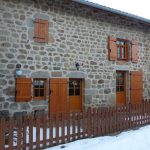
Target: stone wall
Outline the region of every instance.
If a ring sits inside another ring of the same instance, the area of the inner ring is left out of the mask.
[[[0,110],[8,111],[11,113],[23,111],[24,112],[28,111],[29,112],[39,109],[43,109],[48,110],[48,100],[38,101],[34,101],[23,103],[15,103],[15,74],[16,64],[21,64],[21,68],[23,71],[23,76],[28,77],[38,77],[47,78],[58,77],[83,78],[85,81],[85,87],[84,106],[88,107],[89,106],[95,107],[96,106],[115,105],[116,99],[116,85],[115,80],[116,70],[125,70],[129,71],[143,69],[143,93],[144,99],[150,98],[150,29],[150,25],[142,23],[136,20],[127,18],[121,16],[98,10],[73,2],[55,0],[0,0]],[[109,35],[126,39],[136,39],[139,45],[139,59],[138,63],[131,63],[131,61],[126,62],[108,61],[108,37]],[[37,17],[43,19],[48,19],[49,23],[49,43],[45,44],[35,43],[33,38],[34,34],[34,19]],[[77,61],[80,65],[80,70],[77,72],[75,65]]]

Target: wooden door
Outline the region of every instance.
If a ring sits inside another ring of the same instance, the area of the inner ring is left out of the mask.
[[[69,79],[69,108],[70,112],[73,112],[82,111],[82,98],[83,92],[82,94],[83,90],[83,83],[82,79]]]
[[[67,112],[67,78],[54,78],[50,79],[50,98],[49,109],[50,113],[55,113],[53,114],[58,113]]]
[[[122,105],[126,104],[126,72],[122,71],[117,71],[116,74],[116,104],[118,105]]]

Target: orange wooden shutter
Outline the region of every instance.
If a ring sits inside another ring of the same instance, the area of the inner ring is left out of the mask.
[[[50,79],[50,113],[57,113],[66,112],[67,110],[67,79],[65,78],[54,78]]]
[[[109,39],[109,44],[108,42],[109,48],[109,60],[117,60],[117,44],[116,43],[117,39],[114,37],[110,36]]]
[[[131,60],[134,64],[135,63],[138,61],[138,45],[136,41],[134,40],[132,40],[131,43]]]
[[[26,102],[31,100],[31,78],[17,78],[16,81],[16,101],[19,102]]]
[[[35,19],[35,33],[34,38],[35,42],[48,43],[48,20]]]
[[[133,104],[137,103],[141,103],[142,101],[142,88],[143,90],[142,85],[143,87],[142,78],[142,71],[131,71],[130,76],[130,85],[131,89],[130,93],[131,97],[131,103]]]

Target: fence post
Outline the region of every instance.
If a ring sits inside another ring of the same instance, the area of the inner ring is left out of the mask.
[[[20,150],[21,148],[22,135],[21,137],[22,131],[21,132],[22,128],[22,116],[19,116],[17,120],[17,124],[18,128],[17,133],[17,150]]]
[[[86,115],[85,114],[85,110],[83,110],[82,115],[82,124],[83,134],[83,138],[85,138],[86,131],[85,126],[85,119]]]
[[[128,111],[127,115],[128,113],[127,119],[128,117],[128,128],[130,128],[131,127],[130,118],[131,115],[130,114],[131,104],[129,102],[128,107]]]
[[[37,149],[40,148],[40,114],[41,113],[37,112],[36,117],[36,147]]]
[[[112,107],[112,132],[115,132],[116,130],[116,107]]]
[[[88,137],[91,137],[91,108],[88,108],[88,112],[87,110],[88,114],[88,123],[87,121],[88,127]]]
[[[23,116],[22,124],[23,126],[23,147],[22,145],[23,148],[21,149],[26,150],[26,135],[27,125],[29,121],[27,120],[27,116]]]
[[[97,108],[94,108],[93,111],[93,136],[96,137],[97,135]]]
[[[70,142],[70,112],[68,112],[67,115],[67,142]]]
[[[32,113],[29,117],[29,150],[32,150],[33,148],[33,118],[34,120]]]
[[[149,101],[147,101],[148,109],[148,125],[150,122],[149,123],[150,119],[149,121],[150,116],[150,106],[149,108],[150,104],[149,106]]]
[[[60,114],[62,115],[61,122],[61,126],[62,130],[61,135],[62,133],[61,137],[62,135],[62,141],[61,142],[62,144],[65,143],[65,113]]]
[[[43,146],[46,146],[46,142],[47,130],[47,113],[44,113],[43,120]]]
[[[77,129],[78,133],[77,136],[78,134],[78,139],[80,139],[80,126],[81,126],[80,122],[81,116],[80,117],[81,113],[79,111],[77,114]]]
[[[76,134],[75,136],[76,132],[76,113],[74,112],[72,112],[72,138],[74,142],[76,136]]]
[[[5,146],[5,136],[6,124],[5,119],[3,116],[0,120],[0,150],[3,150]]]
[[[110,120],[109,111],[109,107],[106,107],[105,110],[105,130],[107,135],[109,132],[109,118]]]
[[[56,120],[55,124],[56,132],[56,143],[58,146],[59,142],[59,113],[56,113]]]
[[[54,119],[52,112],[49,117],[49,146],[53,146],[53,119],[54,121],[53,117]]]
[[[148,124],[148,102],[146,100],[146,124]]]
[[[116,131],[118,131],[118,123],[119,125],[118,120],[118,106],[116,106],[116,113],[115,111],[116,115],[115,114],[116,118]]]
[[[143,102],[143,125],[145,125],[145,102]]]
[[[101,127],[102,127],[101,131],[102,135],[105,135],[105,108],[101,108]]]
[[[140,127],[142,124],[142,104],[140,103],[139,105],[140,109],[139,107],[140,113]]]
[[[14,120],[13,116],[10,116],[9,121],[9,150],[12,150],[13,148],[13,138],[14,134],[13,136],[14,124]]]
[[[101,134],[101,117],[100,119],[101,114],[99,113],[101,113],[100,108],[99,106],[97,113],[97,120],[98,132],[98,136],[102,135]]]

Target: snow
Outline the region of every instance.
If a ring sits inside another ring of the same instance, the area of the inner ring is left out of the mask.
[[[149,150],[150,148],[150,125],[144,127],[142,127],[137,130],[132,130],[124,132],[123,132],[115,136],[105,136],[96,138],[92,138],[88,139],[80,140],[66,144],[61,145],[45,149],[46,150],[62,150],[60,149],[67,150]]]

